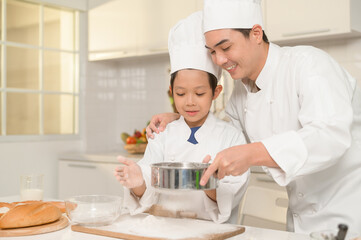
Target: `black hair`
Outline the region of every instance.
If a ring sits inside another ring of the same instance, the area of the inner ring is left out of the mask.
[[[234,30],[238,31],[242,33],[244,37],[248,39],[251,31],[253,29],[236,29]],[[262,38],[265,43],[269,43],[269,41],[264,31],[265,30],[262,30],[263,33],[263,37]]]
[[[210,86],[212,90],[212,94],[214,95],[216,87],[217,87],[218,82],[216,76],[215,76],[212,74],[208,72],[207,71]],[[172,96],[173,94],[174,81],[178,72],[177,70],[176,72],[172,73],[171,76],[170,82],[172,91]]]

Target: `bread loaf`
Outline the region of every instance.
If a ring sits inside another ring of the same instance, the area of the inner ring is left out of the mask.
[[[29,200],[27,201],[16,202],[8,203],[4,202],[0,202],[0,208],[2,207],[6,207],[10,209],[18,205],[20,205],[32,203],[41,203],[44,201],[38,200]],[[66,213],[65,202],[61,201],[45,201],[45,203],[50,203],[54,205],[60,209],[62,213]]]
[[[0,202],[0,217],[11,208],[13,207],[13,205],[9,203]]]
[[[38,202],[23,204],[17,205],[8,211],[0,217],[0,228],[14,228],[34,226],[48,223],[53,222],[61,218],[62,213],[59,208],[50,203]]]
[[[59,208],[62,213],[65,213],[66,211],[65,202],[55,201],[51,201],[47,202]]]
[[[5,207],[11,209],[14,205],[12,203],[0,202],[0,208]]]

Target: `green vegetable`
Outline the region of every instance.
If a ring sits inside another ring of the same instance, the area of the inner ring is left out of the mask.
[[[130,135],[124,132],[121,134],[121,138],[124,143],[126,143],[127,139]]]

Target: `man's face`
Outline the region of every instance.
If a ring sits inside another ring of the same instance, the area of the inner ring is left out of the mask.
[[[242,33],[236,30],[230,29],[221,29],[210,31],[205,33],[206,47],[211,54],[212,59],[214,63],[215,63],[230,73],[231,77],[234,79],[248,78],[255,81],[259,73],[257,65],[257,41],[252,35],[252,30],[250,34],[250,38],[246,38]]]

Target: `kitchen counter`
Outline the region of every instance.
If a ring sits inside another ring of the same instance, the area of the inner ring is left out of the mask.
[[[280,231],[250,227],[246,227],[246,231],[242,234],[241,234],[228,239],[233,240],[309,240],[308,235],[292,233]],[[77,232],[73,232],[69,225],[67,228],[55,232],[37,235],[30,236],[14,237],[4,237],[0,239],[5,240],[63,240],[106,240],[117,239],[115,238],[105,237],[101,236],[82,233]]]
[[[308,240],[310,236],[303,234],[298,234],[289,232],[258,228],[245,226],[246,229],[244,233],[233,237],[228,239],[233,240]],[[13,237],[2,237],[1,240],[65,240],[105,240],[109,239],[110,240],[115,238],[106,237],[95,235],[88,234],[77,232],[72,232],[70,225],[69,226],[61,230],[49,233],[42,234],[29,236]],[[18,200],[18,196],[1,197],[0,200],[2,202],[9,202]]]
[[[284,231],[280,231],[265,229],[258,228],[245,226],[246,228],[245,233],[241,234],[228,239],[233,240],[307,240],[309,239],[308,235],[292,233]],[[101,236],[82,233],[77,232],[73,232],[69,225],[67,228],[55,232],[42,234],[38,235],[17,237],[4,237],[0,239],[5,240],[63,240],[106,240],[117,239],[115,238],[105,237]]]
[[[58,159],[65,160],[81,161],[94,162],[116,163],[118,163],[117,158],[120,155],[135,161],[138,161],[143,158],[143,154],[130,154],[124,150],[121,151],[113,152],[81,152],[65,153],[60,155]]]

